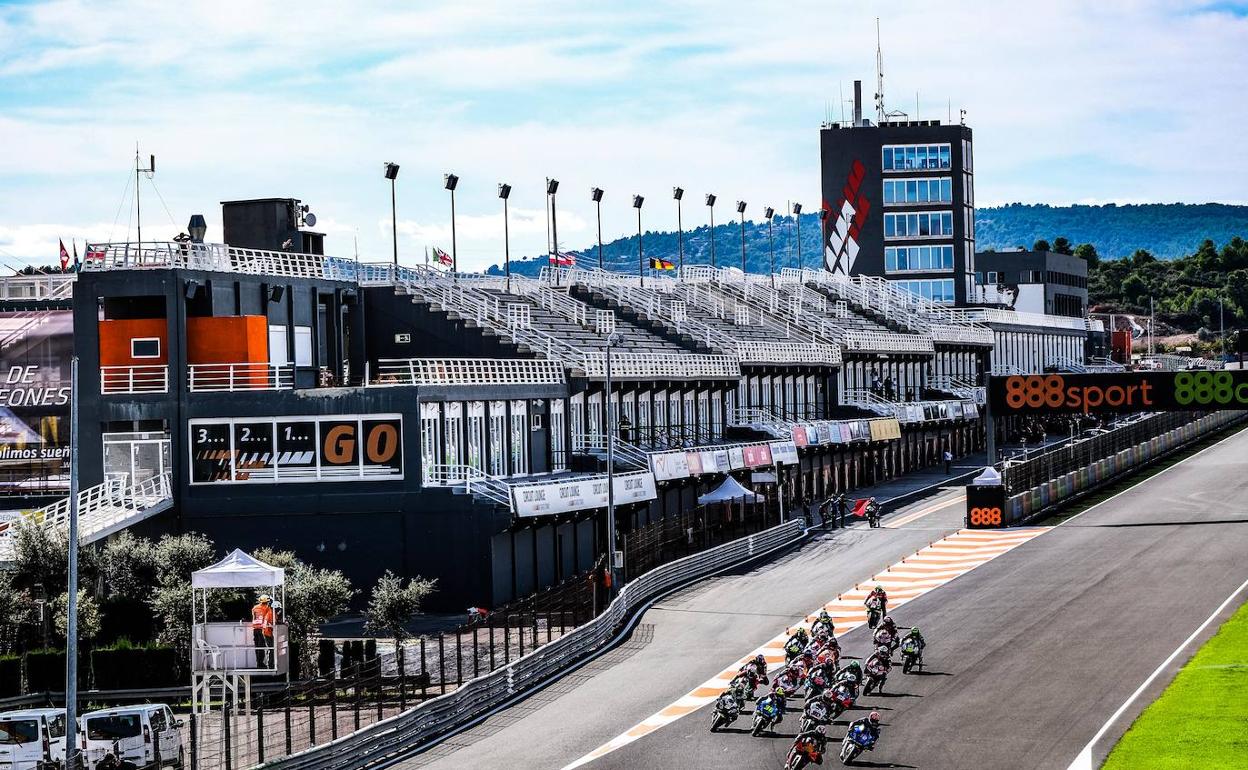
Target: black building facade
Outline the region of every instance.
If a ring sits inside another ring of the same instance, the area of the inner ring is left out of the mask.
[[[857,124],[824,126],[820,134],[825,266],[831,272],[848,276],[877,276],[938,304],[963,306],[974,293],[975,253],[972,131],[966,125],[943,125],[938,121],[891,121],[876,125],[861,119]]]

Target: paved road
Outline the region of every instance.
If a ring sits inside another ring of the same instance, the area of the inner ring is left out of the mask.
[[[484,724],[396,766],[400,768],[512,767],[517,768],[561,768],[672,702],[809,612],[882,569],[960,527],[962,515],[962,490],[945,490],[887,516],[884,522],[923,513],[900,528],[871,530],[860,526],[821,535],[782,558],[754,568],[721,575],[667,597],[640,618],[638,630],[626,644],[521,703],[487,720]],[[705,724],[700,715],[693,715],[668,729]]]
[[[1110,715],[1248,575],[1248,474],[1243,473],[1247,430],[905,606],[895,613],[900,624],[921,626],[931,641],[925,675],[890,678],[890,694],[863,700],[883,713],[886,726],[880,748],[866,757],[866,766],[941,768],[1065,768]],[[822,602],[959,526],[959,494],[950,492],[893,514],[902,527],[870,531],[855,529],[813,541],[783,559],[743,573],[719,577],[668,598],[643,616],[630,644],[445,745],[403,763],[401,767],[474,767],[561,768],[667,705]],[[698,712],[593,762],[591,768],[687,768],[780,767],[795,726],[786,720],[779,737],[755,739],[743,734],[709,735],[706,712]],[[1107,735],[1095,753],[1098,760],[1170,676],[1163,676]],[[850,654],[867,650],[865,628],[841,639]],[[910,520],[910,513],[928,508],[934,512]]]
[[[1248,436],[1247,430],[897,610],[898,623],[919,625],[932,642],[926,675],[889,678],[896,695],[867,698],[863,703],[881,709],[886,725],[880,747],[866,758],[872,766],[938,768],[1065,768],[1131,693],[1248,577],[1248,474],[1244,473]],[[753,739],[743,735],[710,736],[700,713],[594,762],[599,768],[736,767],[781,767],[788,739]],[[1093,751],[1097,765],[1132,720],[1199,645],[1201,638],[1132,707]],[[859,629],[843,639],[851,650],[863,647],[866,630]]]

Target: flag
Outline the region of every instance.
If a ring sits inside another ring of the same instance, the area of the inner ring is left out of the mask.
[[[573,252],[556,252],[549,257],[549,261],[551,265],[559,267],[571,267],[575,265],[579,255]]]
[[[676,269],[674,263],[668,260],[656,258],[652,258],[649,260],[651,269],[666,271]]]
[[[451,256],[444,251],[437,247],[433,247],[433,253],[437,262],[445,266],[453,266],[454,261]]]
[[[84,261],[88,263],[95,261],[104,262],[106,252],[105,247],[87,244],[84,256]]]
[[[59,239],[59,253],[62,272],[65,272],[69,262],[70,256],[63,243],[63,239]]]
[[[1145,329],[1137,323],[1134,316],[1127,316],[1129,322],[1131,327],[1132,339],[1138,338],[1144,335]]]
[[[78,254],[76,247],[76,241],[71,240],[71,244],[73,249],[73,258],[74,272],[79,272],[80,264]]]

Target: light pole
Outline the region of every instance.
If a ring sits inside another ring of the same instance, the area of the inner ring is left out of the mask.
[[[591,200],[596,204],[597,226],[598,256],[598,266],[600,270],[604,270],[604,262],[601,229],[601,202],[604,191],[600,188],[594,186],[591,190]]]
[[[678,225],[678,265],[683,276],[683,230],[681,206],[684,190],[679,187],[673,187],[673,199],[677,202]]]
[[[802,209],[801,203],[792,203],[792,210],[795,220],[795,224],[797,265],[799,270],[803,267],[801,254],[800,231],[800,216]]]
[[[66,672],[65,693],[66,725],[77,725],[78,653],[78,549],[79,512],[78,499],[79,493],[78,366],[79,362],[76,355],[71,360],[70,461],[69,465],[70,485],[68,504],[68,556],[66,652]],[[66,767],[77,767],[78,746],[71,728],[66,746]]]
[[[612,349],[624,340],[619,332],[614,332],[607,337],[605,353],[605,391],[604,396],[607,412],[607,473],[608,477],[607,494],[608,568],[611,579],[611,594],[617,593],[619,584],[616,562],[616,524],[614,494],[614,446],[617,427],[614,414],[614,403],[611,397],[612,389]]]
[[[709,193],[705,197],[705,201],[710,210],[710,246],[711,266],[714,268],[716,264],[713,209],[716,201],[716,195]]]
[[[397,230],[397,213],[395,191],[395,184],[399,170],[399,165],[391,162],[384,163],[384,174],[385,178],[391,181],[392,215],[393,262],[395,270],[395,281],[398,277]]]
[[[498,197],[503,200],[504,216],[505,269],[506,291],[510,294],[510,270],[509,247],[509,220],[508,201],[511,190],[511,185],[501,182],[498,186]]]
[[[452,173],[444,174],[444,188],[450,192],[451,212],[452,246],[452,274],[458,273],[457,262],[456,216],[455,213],[455,190],[459,180],[458,176]]]
[[[558,256],[559,252],[558,248],[556,202],[556,195],[559,185],[559,181],[548,177],[546,180],[546,191],[548,196],[552,236],[552,251],[548,258],[548,266],[553,262],[556,267],[558,264]],[[551,269],[550,273],[552,282],[554,281],[555,271]]]
[[[773,290],[775,286],[775,264],[774,260],[775,254],[774,250],[773,221],[775,211],[773,207],[767,206],[764,211],[764,214],[768,224],[769,248],[770,255],[769,258],[769,272],[771,276],[771,283]]]
[[[641,209],[644,201],[644,197],[640,195],[633,195],[633,207],[637,210],[638,232],[638,249],[640,285],[644,287],[644,258],[642,238]]]
[[[746,241],[745,237],[744,214],[747,204],[743,201],[737,201],[736,206],[740,221],[741,250],[742,260],[741,268],[743,275],[747,272]]]

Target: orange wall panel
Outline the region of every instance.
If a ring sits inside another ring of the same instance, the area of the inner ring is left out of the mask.
[[[249,315],[247,316],[195,317],[187,319],[187,360],[189,364],[230,363],[267,363],[269,359],[268,352],[267,319],[263,316]]]
[[[100,366],[158,365],[167,363],[167,327],[165,318],[146,319],[103,320],[99,322]],[[131,340],[137,338],[158,338],[160,342],[160,356],[156,358],[132,358],[131,353]]]

